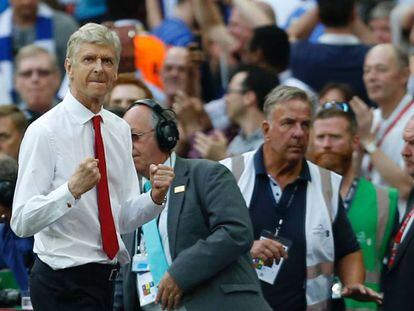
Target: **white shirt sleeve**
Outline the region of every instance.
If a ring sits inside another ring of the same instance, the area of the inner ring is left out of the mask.
[[[22,142],[19,155],[19,170],[18,177],[14,199],[11,223],[11,228],[18,236],[23,237],[31,236],[40,231],[57,220],[65,214],[70,211],[70,205],[73,209],[75,205],[75,199],[68,189],[67,182],[61,185],[51,192],[54,175],[56,160],[56,153],[53,147],[53,136],[46,128],[39,124],[29,127]]]

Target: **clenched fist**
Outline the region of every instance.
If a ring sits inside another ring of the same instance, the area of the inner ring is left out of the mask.
[[[93,188],[99,181],[101,177],[98,166],[98,160],[90,157],[91,158],[87,158],[81,162],[75,172],[71,177],[69,181],[68,186],[69,190],[75,198],[80,198],[81,195],[86,192]]]
[[[162,204],[170,186],[175,176],[172,168],[168,166],[161,164],[156,165],[151,163],[150,170],[150,179],[152,187],[151,192],[151,196],[153,201],[157,204]]]
[[[281,258],[287,259],[288,255],[281,243],[273,240],[267,239],[261,240],[255,240],[253,245],[250,251],[252,258],[259,258],[266,262],[267,261],[271,261],[275,260],[278,264]]]

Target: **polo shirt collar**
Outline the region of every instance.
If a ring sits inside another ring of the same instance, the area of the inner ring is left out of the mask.
[[[269,175],[268,174],[265,167],[263,153],[263,145],[261,145],[258,149],[254,155],[254,159],[253,159],[256,176],[262,175],[267,177]],[[309,167],[306,160],[302,160],[302,167],[299,175],[297,179],[298,180],[302,180],[307,182],[311,182],[311,177],[309,169]]]

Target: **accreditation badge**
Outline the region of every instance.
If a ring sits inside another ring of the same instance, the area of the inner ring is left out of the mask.
[[[156,295],[158,290],[155,284],[151,273],[149,268],[147,256],[142,254],[135,254],[133,257],[131,270],[136,273],[137,279],[137,289],[140,303],[141,307],[155,302]]]
[[[262,259],[258,258],[253,258],[253,265],[258,276],[258,278],[262,281],[273,285],[276,279],[282,265],[284,261],[284,257],[280,259],[278,264],[274,259],[271,265],[267,265]],[[267,231],[263,230],[261,234],[260,240],[267,239],[271,239],[276,241],[282,244],[285,251],[288,252],[292,244],[293,243],[289,240],[280,236],[275,236],[271,233]]]

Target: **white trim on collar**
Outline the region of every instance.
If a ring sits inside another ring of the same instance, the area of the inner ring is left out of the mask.
[[[318,38],[318,43],[334,45],[356,45],[361,44],[360,40],[354,35],[350,34],[335,34],[325,33]]]

